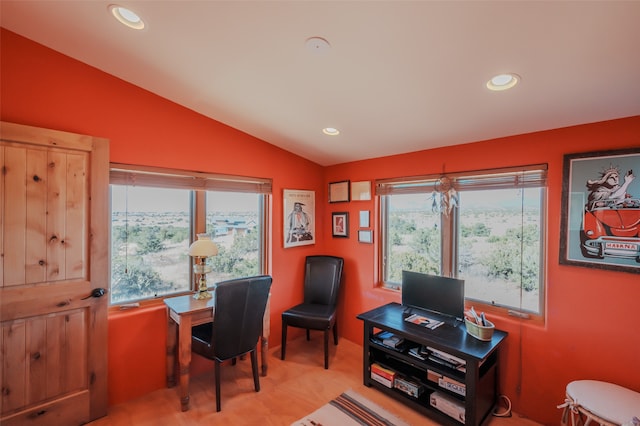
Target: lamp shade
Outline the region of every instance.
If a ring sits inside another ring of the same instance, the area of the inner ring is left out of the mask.
[[[198,239],[189,247],[188,255],[194,257],[207,257],[214,256],[218,254],[218,249],[216,245],[208,234],[197,234]]]

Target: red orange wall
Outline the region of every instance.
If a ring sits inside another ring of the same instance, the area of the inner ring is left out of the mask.
[[[6,30],[0,29],[0,120],[108,138],[110,142],[110,161],[115,162],[178,168],[200,171],[273,178],[272,227],[273,240],[270,249],[270,272],[274,278],[271,302],[273,346],[280,344],[280,312],[302,300],[303,261],[306,255],[324,252],[324,201],[326,191],[323,182],[323,167],[162,98]],[[166,335],[165,320],[158,322],[158,311],[153,309],[148,312],[135,314],[128,312],[109,315],[109,403],[114,404],[159,388],[165,383],[164,363]],[[283,218],[282,193],[284,188],[316,191],[316,245],[283,249]],[[154,321],[155,327],[147,326]]]
[[[67,57],[3,29],[0,34],[0,120],[105,137],[111,140],[111,161],[273,178],[272,230],[270,272],[274,278],[271,309],[271,347],[280,345],[280,312],[302,299],[303,258],[308,254],[329,253],[346,258],[341,335],[361,344],[362,325],[355,318],[357,313],[400,298],[395,293],[375,288],[377,245],[359,244],[356,236],[358,211],[368,210],[377,216],[375,201],[325,204],[327,183],[347,179],[358,181],[397,176],[441,173],[443,165],[449,172],[536,163],[549,163],[547,271],[547,319],[544,326],[534,326],[511,319],[491,318],[500,328],[509,332],[500,375],[500,391],[512,399],[515,411],[547,424],[558,424],[559,411],[554,407],[562,401],[567,381],[585,377],[611,381],[640,391],[640,370],[626,367],[637,365],[640,337],[632,320],[635,303],[640,299],[640,279],[634,274],[558,265],[562,156],[569,153],[640,146],[640,116],[611,121],[346,164],[324,168]],[[121,402],[165,386],[164,355],[166,314],[160,307],[109,315],[109,404]],[[285,250],[282,243],[282,189],[316,190],[317,244]],[[331,211],[350,211],[350,239],[331,238],[330,221],[326,218]],[[373,227],[376,240],[380,229]]]
[[[559,244],[563,154],[635,147],[640,148],[640,115],[630,118],[578,126],[376,159],[327,167],[324,181],[371,181],[382,178],[441,173],[444,167],[446,172],[453,172],[542,163],[548,163],[547,274],[547,291],[546,322],[542,327],[512,318],[490,317],[497,327],[509,332],[500,373],[500,391],[512,400],[515,411],[545,424],[559,424],[560,415],[555,406],[563,401],[565,386],[571,380],[588,378],[609,381],[640,391],[640,333],[636,324],[640,291],[640,274],[559,265]],[[356,238],[335,239],[329,247],[334,255],[345,257],[349,280],[346,287],[346,297],[350,302],[344,306],[344,336],[361,343],[361,326],[355,318],[357,314],[387,301],[398,301],[397,295],[373,287],[378,280],[375,264],[377,245],[359,244]],[[330,205],[328,211],[348,211],[352,217],[351,234],[356,235],[358,211],[367,210],[377,213],[374,201],[359,201],[346,204]],[[374,235],[379,235],[379,229],[375,226]]]

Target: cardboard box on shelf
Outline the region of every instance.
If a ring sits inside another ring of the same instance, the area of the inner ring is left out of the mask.
[[[395,379],[396,373],[396,372],[390,369],[384,367],[376,363],[372,363],[374,364],[371,364],[371,372],[383,377],[384,377],[389,380],[393,381]]]
[[[392,388],[393,386],[394,381],[392,380],[387,379],[387,378],[377,374],[375,372],[371,371],[371,379],[389,388]]]
[[[460,422],[464,424],[465,420],[465,408],[463,403],[455,399],[440,392],[436,391],[430,394],[430,405],[435,408]]]

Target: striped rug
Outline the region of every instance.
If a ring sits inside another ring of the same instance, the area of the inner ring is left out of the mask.
[[[295,422],[290,426],[390,426],[409,426],[408,424],[374,403],[353,391],[349,390],[314,412]]]

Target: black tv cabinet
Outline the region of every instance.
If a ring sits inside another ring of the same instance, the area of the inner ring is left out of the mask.
[[[507,335],[505,331],[495,330],[491,341],[481,341],[469,335],[463,323],[455,325],[446,323],[432,330],[403,320],[408,314],[405,307],[397,303],[390,303],[356,316],[364,322],[363,373],[363,381],[366,386],[373,387],[389,395],[442,424],[455,425],[463,424],[476,426],[487,422],[497,401],[499,350]],[[375,363],[399,377],[416,385],[423,391],[416,398],[400,384],[400,389],[383,384],[384,379],[372,380],[371,365]],[[431,394],[441,396],[464,408],[464,423],[430,405]],[[413,355],[408,349],[418,346],[424,346],[455,357],[465,363],[464,368],[440,362],[441,358]],[[404,343],[397,348],[386,346],[377,338],[381,332],[389,332],[404,339]],[[416,313],[436,319],[437,315],[412,308],[412,313]],[[451,390],[450,382],[461,384],[455,390]],[[434,377],[442,377],[441,385]]]

